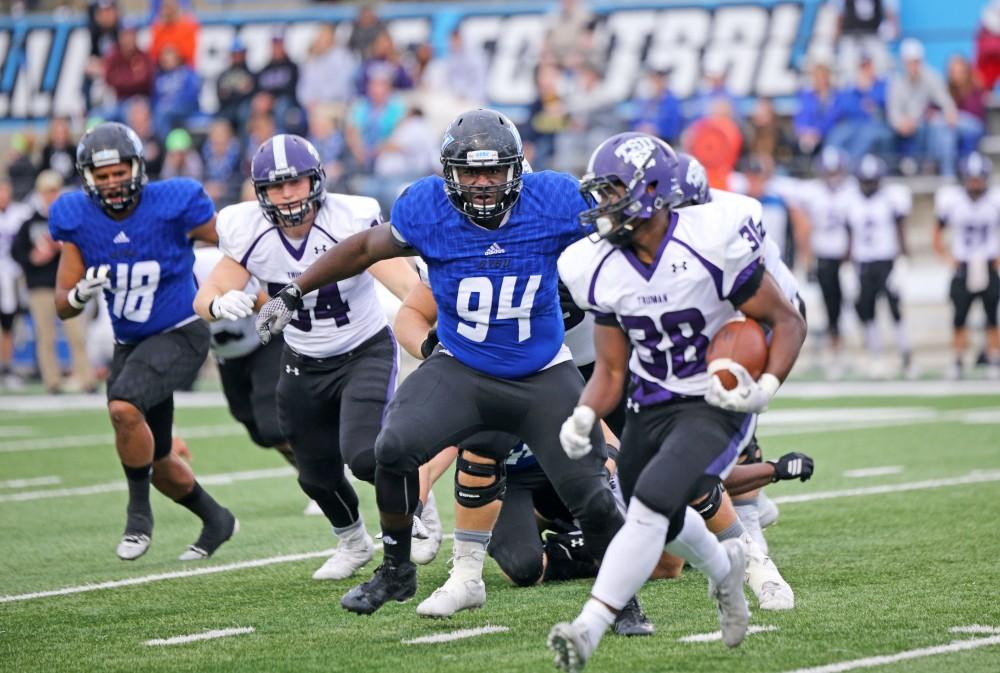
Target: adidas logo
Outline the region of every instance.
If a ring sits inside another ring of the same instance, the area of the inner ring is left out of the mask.
[[[113,243],[118,244],[123,244],[130,243],[130,239],[127,236],[124,231],[120,231],[113,239]]]
[[[498,243],[494,242],[489,246],[485,252],[486,256],[501,254],[505,253],[505,251]]]

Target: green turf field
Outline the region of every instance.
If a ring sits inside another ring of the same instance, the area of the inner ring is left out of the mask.
[[[371,617],[356,617],[339,608],[339,598],[356,580],[322,584],[309,579],[334,541],[322,519],[302,517],[305,498],[277,455],[254,448],[222,408],[178,409],[178,433],[188,437],[196,470],[210,492],[240,517],[242,532],[203,565],[175,560],[199,532],[194,516],[155,494],[156,529],[150,553],[132,564],[119,561],[113,552],[124,520],[124,480],[110,441],[110,425],[100,411],[0,412],[0,671],[390,671],[395,672],[554,671],[544,642],[551,624],[573,618],[588,594],[589,580],[519,590],[506,585],[492,561],[487,563],[487,607],[442,622],[417,618],[415,603],[389,605]],[[682,579],[648,584],[640,596],[658,631],[652,638],[627,640],[608,635],[587,671],[739,672],[846,671],[874,665],[886,673],[995,673],[1000,670],[1000,406],[996,397],[783,399],[762,423],[761,442],[768,456],[799,449],[818,459],[812,482],[774,485],[768,491],[781,507],[780,521],[767,531],[773,557],[796,592],[797,608],[790,613],[753,612],[751,625],[773,629],[751,635],[732,652],[718,642],[681,642],[681,638],[718,629],[703,577],[689,570]],[[446,579],[448,540],[436,562],[420,570],[419,601]],[[253,628],[253,632],[186,644],[146,645],[146,641],[234,628]],[[489,626],[509,629],[445,643],[404,643],[418,637]],[[451,529],[448,483],[436,489],[447,531]],[[359,486],[371,532],[375,517],[371,487]],[[844,472],[874,469],[870,476],[847,476]],[[191,575],[214,567],[220,572]]]

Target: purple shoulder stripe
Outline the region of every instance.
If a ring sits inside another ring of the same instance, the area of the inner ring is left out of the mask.
[[[592,306],[596,305],[595,292],[597,279],[604,264],[610,256],[616,252],[616,249],[612,249],[606,254],[598,264],[592,276],[588,291],[588,303]]]
[[[240,261],[241,266],[246,267],[247,262],[251,254],[262,238],[272,231],[277,231],[277,227],[271,227],[263,232],[256,238]]]

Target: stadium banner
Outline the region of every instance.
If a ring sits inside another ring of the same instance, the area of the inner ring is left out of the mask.
[[[628,100],[646,68],[669,72],[671,87],[680,98],[690,96],[699,85],[703,63],[722,63],[726,67],[728,88],[737,96],[789,97],[798,89],[806,55],[817,46],[832,47],[837,13],[823,0],[719,0],[706,2],[590,3],[599,23],[596,38],[606,58],[603,85],[615,100]],[[379,11],[401,50],[428,41],[440,52],[452,30],[459,27],[465,40],[483,45],[490,59],[488,96],[498,106],[525,106],[534,98],[533,72],[554,3],[470,3],[382,4]],[[32,16],[16,19],[0,18],[0,120],[43,120],[54,115],[82,114],[81,90],[91,42],[83,17],[76,15]],[[304,59],[313,34],[321,22],[336,22],[340,39],[347,39],[356,10],[352,7],[330,7],[289,12],[201,13],[196,67],[203,80],[201,108],[209,114],[217,108],[213,81],[228,64],[229,47],[237,36],[246,44],[249,69],[260,69],[269,59],[270,39],[277,31],[284,31],[287,51],[296,62]],[[149,42],[146,30],[140,32],[140,45]]]

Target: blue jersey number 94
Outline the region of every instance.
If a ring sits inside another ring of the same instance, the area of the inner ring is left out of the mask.
[[[458,323],[457,331],[460,335],[474,342],[484,342],[487,336],[492,315],[498,320],[511,319],[518,319],[518,341],[523,342],[531,337],[531,325],[530,318],[534,300],[541,281],[541,275],[530,275],[527,280],[527,285],[518,305],[514,305],[514,294],[517,283],[517,276],[506,276],[502,278],[496,304],[494,308],[495,289],[491,278],[480,276],[464,278],[458,286],[456,311],[463,322]]]

